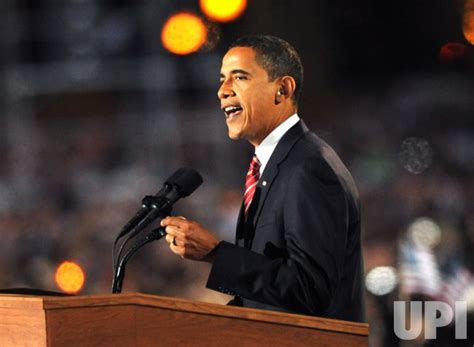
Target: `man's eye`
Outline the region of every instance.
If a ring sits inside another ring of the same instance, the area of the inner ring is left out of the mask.
[[[235,79],[238,80],[245,80],[248,78],[245,76],[237,76],[239,75],[235,76]]]

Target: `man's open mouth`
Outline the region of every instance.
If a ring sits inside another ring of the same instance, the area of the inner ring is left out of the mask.
[[[223,108],[223,110],[226,116],[227,119],[236,115],[240,112],[242,111],[242,107],[241,107],[238,105],[234,105],[230,106],[227,106]]]

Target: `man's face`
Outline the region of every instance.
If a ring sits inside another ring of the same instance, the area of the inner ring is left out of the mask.
[[[276,81],[270,81],[267,72],[255,61],[255,52],[252,48],[246,47],[234,47],[229,50],[223,58],[220,75],[221,85],[218,91],[218,97],[221,103],[221,108],[224,112],[226,116],[226,123],[228,128],[229,138],[236,139],[242,138],[247,140],[256,146],[278,125],[276,110],[275,97],[279,87]]]

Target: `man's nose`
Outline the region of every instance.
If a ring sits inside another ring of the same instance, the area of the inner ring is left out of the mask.
[[[229,97],[235,95],[235,94],[229,83],[223,82],[218,90],[217,95],[219,99],[224,99]]]

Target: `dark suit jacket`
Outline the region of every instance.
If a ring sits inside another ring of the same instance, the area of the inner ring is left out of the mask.
[[[215,258],[206,287],[236,296],[234,303],[240,303],[246,307],[284,311],[346,320],[365,321],[362,288],[362,258],[360,236],[360,210],[357,190],[351,175],[332,148],[314,134],[300,120],[282,138],[275,149],[258,183],[256,192],[250,208],[248,220],[244,221],[242,209],[238,220],[236,244],[221,242],[215,250]]]

